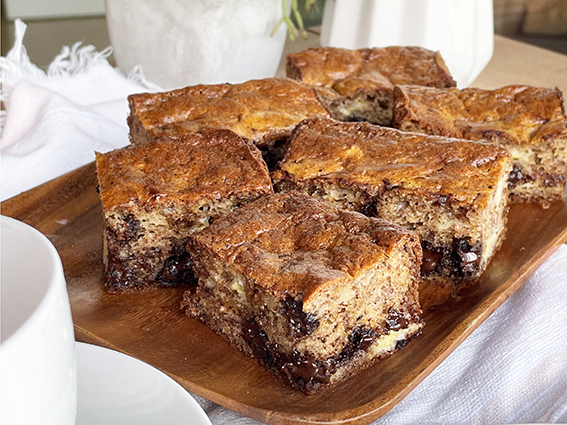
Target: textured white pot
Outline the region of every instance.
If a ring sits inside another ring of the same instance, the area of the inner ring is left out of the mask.
[[[328,0],[325,5],[321,33],[321,45],[354,49],[366,47],[384,47],[394,45],[419,46],[440,52],[459,87],[469,86],[486,66],[492,56],[494,44],[493,5],[492,0]]]
[[[287,34],[285,25],[281,25],[275,35],[270,34],[283,14],[280,0],[106,0],[107,23],[117,65],[123,72],[128,73],[137,65],[141,66],[146,77],[166,89],[198,84],[237,83],[251,79],[273,77],[280,62]]]

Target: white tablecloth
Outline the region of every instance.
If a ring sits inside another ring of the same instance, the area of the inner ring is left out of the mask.
[[[496,311],[409,395],[375,424],[486,424],[547,422],[552,423],[567,423],[567,246],[563,245],[531,278]],[[110,51],[96,52],[93,47],[76,45],[63,50],[45,73],[30,62],[21,43],[26,25],[16,22],[16,45],[7,56],[0,59],[2,95],[7,110],[2,114],[1,175],[1,196],[3,200],[92,161],[95,151],[103,152],[128,145],[128,139],[126,95],[136,92],[156,91],[161,89],[145,79],[139,69],[127,77],[109,65],[106,59]],[[256,423],[251,420],[196,396],[214,424]]]

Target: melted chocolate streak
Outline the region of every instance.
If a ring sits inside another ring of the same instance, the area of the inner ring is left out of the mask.
[[[283,374],[294,388],[309,392],[324,384],[329,383],[331,375],[335,373],[340,366],[348,362],[360,351],[367,351],[379,335],[372,329],[359,326],[354,328],[349,336],[348,341],[341,353],[325,360],[318,359],[311,353],[302,354],[295,350],[289,355],[281,351],[277,343],[272,343],[253,317],[245,322],[243,332],[244,338],[250,347],[255,358],[268,368]],[[389,313],[383,333],[387,334],[391,330],[398,330],[407,326],[408,322],[402,312],[390,307]],[[284,313],[290,317],[290,322],[295,322],[292,327],[297,326],[297,305],[302,305],[289,298],[284,303]],[[397,342],[395,349],[399,350],[407,344],[406,340]],[[285,304],[292,304],[294,308],[289,316],[289,307]]]

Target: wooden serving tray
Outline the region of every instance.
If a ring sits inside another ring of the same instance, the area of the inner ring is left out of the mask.
[[[455,297],[432,293],[425,294],[423,300],[426,325],[422,335],[394,355],[374,365],[362,374],[320,394],[307,396],[285,385],[254,361],[233,349],[198,321],[184,316],[179,307],[183,289],[161,289],[142,294],[110,295],[105,292],[102,282],[102,212],[96,188],[95,164],[90,164],[2,203],[2,213],[28,223],[47,235],[59,251],[65,271],[77,339],[118,350],[148,363],[168,374],[188,390],[257,420],[275,424],[304,423],[370,423],[386,413],[413,389],[536,270],[567,237],[567,205],[563,202],[554,204],[547,210],[531,204],[514,205],[510,210],[506,240],[479,283],[463,290]]]

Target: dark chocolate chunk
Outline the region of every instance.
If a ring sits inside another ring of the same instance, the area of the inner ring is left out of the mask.
[[[141,227],[140,221],[132,214],[129,214],[123,218],[124,225],[119,226],[119,230],[113,232],[115,240],[122,241],[126,241],[136,240],[140,236],[139,232]]]
[[[254,319],[247,319],[244,325],[243,336],[250,347],[254,356],[261,362],[268,367],[271,366],[270,362],[272,357],[267,344],[268,339],[265,333],[260,327]]]
[[[451,257],[452,258],[455,275],[460,278],[466,278],[475,275],[479,267],[481,258],[481,245],[477,242],[474,246],[470,244],[470,238],[458,238],[453,241],[453,251]]]
[[[157,273],[156,280],[161,286],[168,287],[178,286],[180,283],[195,284],[197,281],[193,271],[193,262],[190,255],[185,248],[185,243],[173,246],[171,250],[170,255],[164,262],[164,267]]]
[[[508,177],[508,188],[511,189],[515,188],[518,184],[522,184],[531,181],[533,181],[533,177],[526,175],[522,167],[514,163],[513,168]]]
[[[421,270],[422,274],[427,274],[431,273],[436,272],[440,264],[443,257],[443,249],[433,247],[430,243],[426,241],[422,241],[423,259],[422,258]]]
[[[388,311],[388,316],[386,320],[386,325],[388,330],[397,330],[408,327],[408,322],[403,313],[396,309],[391,306]]]
[[[396,343],[396,345],[395,350],[397,351],[401,349],[407,345],[408,344],[408,340],[398,340]]]
[[[359,212],[365,215],[372,217],[377,216],[377,210],[376,199],[371,199],[363,204]]]
[[[421,275],[427,275],[433,273],[442,273],[444,270],[454,277],[460,279],[474,276],[477,272],[480,265],[481,257],[481,246],[480,242],[475,243],[474,246],[470,244],[470,238],[455,238],[452,243],[450,248],[444,248],[435,247],[427,241],[422,242],[423,257],[421,267]]]
[[[319,325],[319,322],[316,316],[310,313],[305,313],[303,310],[303,305],[301,301],[297,301],[289,295],[283,303],[283,313],[288,317],[291,331],[293,336],[298,337],[309,335],[315,331]]]
[[[352,331],[348,338],[348,343],[346,344],[337,358],[338,363],[349,361],[359,351],[366,351],[376,339],[376,334],[374,330],[370,328],[365,328],[357,325]]]
[[[559,174],[557,175],[552,175],[548,173],[544,173],[543,180],[543,186],[546,187],[554,187],[561,184],[565,181],[565,176]]]
[[[243,335],[253,354],[258,360],[268,368],[283,372],[292,386],[299,388],[313,388],[321,384],[329,383],[331,374],[336,371],[336,364],[333,358],[325,361],[316,359],[310,352],[302,356],[296,351],[290,356],[286,356],[279,348],[278,344],[271,343],[266,334],[257,323],[255,319],[247,319],[244,325]]]
[[[333,359],[329,359],[325,361],[318,360],[310,353],[304,356],[300,356],[295,352],[292,360],[282,364],[281,369],[292,384],[295,381],[301,380],[306,387],[312,387],[327,383],[330,381],[330,377],[335,371],[335,363]]]

